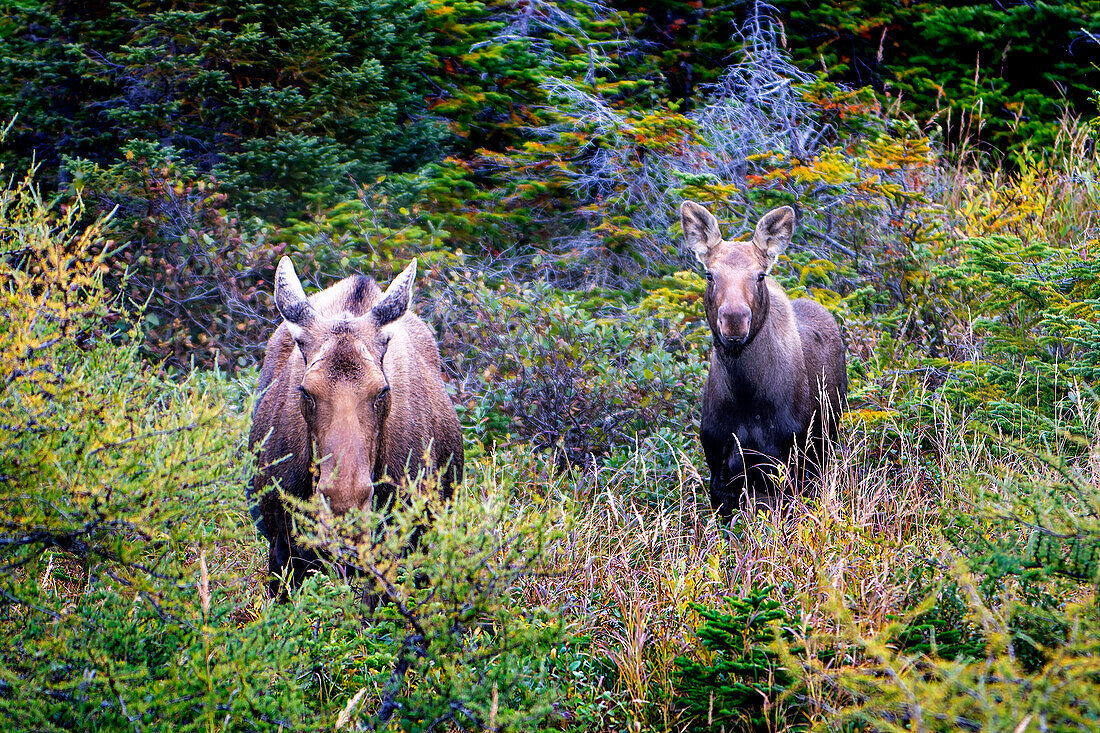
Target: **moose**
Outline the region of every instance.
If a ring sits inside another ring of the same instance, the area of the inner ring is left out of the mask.
[[[717,219],[705,206],[684,200],[679,211],[686,244],[705,269],[704,309],[713,340],[708,375],[703,393],[700,438],[710,473],[709,494],[713,509],[727,517],[743,499],[773,503],[780,487],[775,478],[784,467],[796,488],[818,471],[847,397],[846,351],[836,320],[823,306],[809,299],[790,300],[779,283],[768,274],[792,239],[795,223],[795,212],[789,205],[771,211],[760,218],[751,241],[722,240]]]
[[[411,479],[436,474],[441,497],[449,500],[454,485],[462,481],[464,466],[462,440],[456,411],[443,385],[440,352],[429,326],[409,310],[416,271],[415,258],[383,293],[376,281],[363,275],[349,277],[307,298],[290,258],[283,256],[276,271],[274,293],[276,306],[284,320],[268,341],[258,384],[260,397],[254,409],[248,447],[257,454],[259,467],[248,495],[257,524],[269,543],[270,594],[279,595],[284,577],[296,588],[318,561],[316,553],[296,543],[288,510],[276,485],[287,495],[308,501],[318,491],[335,515],[356,508],[383,507],[408,488]]]

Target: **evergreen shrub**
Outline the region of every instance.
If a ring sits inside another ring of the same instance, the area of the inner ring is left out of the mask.
[[[60,187],[68,182],[66,159],[82,159],[104,166],[115,165],[128,141],[149,140],[175,151],[177,158],[229,186],[235,206],[277,222],[353,192],[352,179],[364,181],[390,171],[412,171],[435,156],[443,131],[425,108],[429,86],[424,74],[431,54],[423,4],[381,0],[310,0],[303,2],[206,3],[181,9],[170,3],[133,2],[78,4],[46,1],[17,4],[6,18],[0,44],[0,116],[19,115],[4,161],[22,167],[34,156]]]
[[[770,731],[779,729],[791,731],[807,730],[809,720],[790,694],[798,679],[782,663],[772,643],[780,636],[791,642],[794,637],[787,614],[781,603],[772,597],[773,588],[753,586],[745,598],[728,598],[725,610],[694,607],[703,620],[695,632],[703,649],[700,661],[684,656],[676,659],[677,706],[682,709],[692,731]]]

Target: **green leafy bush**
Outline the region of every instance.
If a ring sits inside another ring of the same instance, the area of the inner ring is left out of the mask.
[[[929,588],[929,580],[935,569],[928,567],[922,569],[912,593],[911,605],[918,608],[927,601],[920,594],[930,592],[932,600],[930,607],[909,619],[898,632],[892,642],[903,653],[917,653],[952,661],[961,659],[972,660],[981,658],[985,650],[985,643],[979,629],[968,620],[969,608],[963,595],[954,583],[942,588],[935,587]]]
[[[835,629],[809,634],[801,642],[826,654],[782,656],[798,664],[796,675],[811,691],[831,730],[1016,730],[1030,724],[1050,730],[1092,729],[1100,722],[1097,692],[1100,688],[1100,615],[1095,597],[1100,583],[1097,509],[1100,492],[1094,456],[1084,460],[1036,456],[1015,443],[1011,452],[989,450],[1000,438],[976,432],[973,443],[994,458],[977,462],[975,474],[954,476],[963,492],[960,508],[945,506],[936,535],[925,540],[915,575],[903,585],[908,588],[901,612],[875,628],[855,624],[843,598],[834,595],[831,604]],[[1077,438],[1096,449],[1095,407],[1084,417],[1090,431]]]
[[[281,715],[301,715],[294,673],[283,676],[296,653],[252,626],[240,631],[242,576],[228,573],[223,553],[252,535],[240,489],[250,465],[239,457],[239,432],[243,427],[242,395],[217,375],[195,375],[179,384],[161,379],[140,360],[137,338],[102,279],[103,259],[96,256],[100,225],[81,228],[79,207],[58,211],[42,200],[29,178],[0,191],[2,347],[0,412],[7,427],[0,442],[0,538],[0,627],[8,640],[0,657],[3,710],[32,728],[138,725],[156,720],[184,725],[239,715],[278,726]],[[269,692],[288,696],[282,709],[265,700]],[[215,683],[231,673],[238,681],[233,687]]]
[[[537,448],[553,450],[566,465],[591,465],[606,458],[616,449],[634,444],[636,437],[663,428],[682,430],[684,417],[694,411],[696,386],[706,365],[702,343],[704,336],[697,283],[689,275],[632,309],[605,308],[596,292],[582,296],[541,283],[492,285],[476,273],[457,269],[450,272],[449,290],[431,304],[442,325],[444,350],[452,355],[449,365],[464,388],[458,396],[465,427],[487,446],[509,435],[531,441]],[[669,291],[685,297],[687,307],[664,300]]]
[[[940,128],[951,144],[991,146],[1002,154],[1034,146],[1044,149],[1054,142],[1064,110],[1083,115],[1091,110],[1089,99],[1096,84],[1088,78],[1097,59],[1097,2],[925,2],[899,3],[870,0],[816,3],[803,0],[776,0],[786,21],[789,51],[800,65],[856,87],[872,87],[923,125]]]
[[[550,655],[561,643],[561,625],[548,609],[524,602],[522,583],[526,577],[541,570],[546,553],[557,537],[549,516],[512,504],[502,493],[462,491],[449,506],[423,498],[435,483],[426,476],[404,504],[380,513],[353,513],[337,518],[327,514],[318,502],[302,506],[295,518],[304,543],[319,550],[367,601],[356,615],[366,632],[379,640],[376,653],[387,661],[388,672],[375,682],[350,698],[341,717],[360,726],[407,731],[435,730],[443,724],[454,730],[525,730],[553,714],[552,703],[560,694],[553,682]],[[495,475],[477,476],[491,486]],[[430,527],[425,526],[425,516],[432,516]]]

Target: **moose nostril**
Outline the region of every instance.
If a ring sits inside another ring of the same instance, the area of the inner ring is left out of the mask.
[[[751,318],[751,310],[747,308],[729,307],[724,306],[718,310],[721,319],[733,322],[748,322]]]
[[[751,311],[748,307],[726,306],[721,306],[718,312],[719,322],[724,338],[744,338],[750,330],[751,318]]]

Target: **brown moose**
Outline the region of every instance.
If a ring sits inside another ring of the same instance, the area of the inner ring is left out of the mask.
[[[751,242],[723,241],[715,215],[697,203],[684,201],[680,210],[686,244],[706,269],[705,314],[714,339],[703,398],[700,437],[711,474],[709,492],[713,509],[726,516],[746,497],[771,502],[779,489],[773,478],[783,465],[797,487],[819,467],[847,396],[845,349],[836,320],[823,306],[809,299],[790,300],[780,285],[767,274],[791,240],[796,216],[790,207],[777,208],[760,218]]]
[[[276,480],[286,494],[308,500],[318,490],[334,513],[383,505],[419,475],[439,473],[439,487],[444,498],[449,498],[454,484],[462,481],[464,465],[461,436],[456,411],[442,383],[440,354],[432,333],[420,318],[408,311],[417,266],[414,259],[383,293],[371,277],[351,276],[308,298],[289,258],[283,257],[276,272],[275,302],[284,320],[268,342],[258,385],[261,396],[254,410],[248,446],[257,451],[259,468],[249,493],[258,525],[269,542],[270,592],[277,594],[283,574],[295,588],[317,561],[317,555],[295,543],[288,513],[274,485]]]

